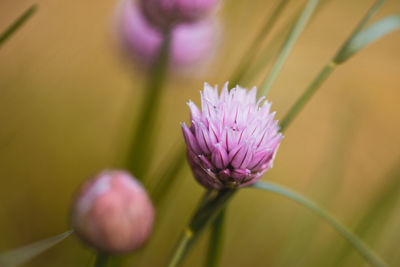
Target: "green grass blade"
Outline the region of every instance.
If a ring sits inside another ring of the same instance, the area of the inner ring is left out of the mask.
[[[166,158],[163,165],[158,172],[152,177],[156,178],[154,189],[150,187],[149,191],[156,206],[161,202],[172,187],[177,179],[181,171],[185,165],[186,153],[186,148],[181,144],[179,144],[177,150],[173,156],[169,155],[167,160]]]
[[[34,4],[29,8],[18,18],[3,32],[0,35],[0,47],[26,22],[37,10],[37,4]]]
[[[336,66],[337,65],[332,62],[330,62],[324,67],[310,85],[291,108],[282,120],[280,124],[281,130],[281,132],[284,132],[290,124],[300,111],[315,93],[317,90],[321,85],[327,78],[335,68]]]
[[[283,46],[281,51],[272,68],[270,73],[264,83],[260,90],[259,95],[264,97],[268,92],[273,83],[277,77],[285,62],[301,33],[304,29],[316,8],[320,0],[309,0],[303,11],[297,21],[294,27],[290,32]]]
[[[236,70],[232,76],[232,85],[235,86],[240,82],[247,71],[250,67],[255,58],[256,55],[259,50],[263,40],[268,36],[279,17],[283,11],[289,0],[279,0],[279,2],[276,6],[272,13],[268,15],[268,19],[266,21],[264,25],[248,49],[243,55],[238,66],[237,66]]]
[[[350,36],[344,43],[337,53],[336,52],[336,57],[342,53],[346,48],[351,41],[353,37],[357,35],[365,26],[368,22],[376,13],[386,0],[377,0],[375,3],[366,14],[359,23]]]
[[[212,225],[211,234],[208,246],[208,251],[206,260],[205,265],[207,267],[215,267],[219,266],[220,259],[222,255],[223,248],[224,226],[225,224],[226,208],[224,208],[214,221]]]
[[[20,265],[25,263],[57,244],[69,236],[74,231],[70,230],[59,235],[43,240],[34,243],[26,246],[9,251],[4,252],[0,254],[0,266],[5,267],[12,267]]]
[[[110,256],[108,254],[99,252],[97,255],[96,260],[93,266],[96,267],[106,267],[110,259]]]
[[[287,198],[293,200],[298,203],[307,208],[315,213],[329,224],[350,244],[365,258],[367,262],[373,266],[380,267],[387,266],[383,260],[377,255],[361,240],[349,230],[330,215],[326,211],[310,200],[303,196],[291,190],[279,185],[272,183],[259,181],[248,187],[250,187],[278,194]]]
[[[260,72],[266,72],[267,67],[273,59],[277,57],[283,46],[285,40],[287,36],[290,31],[294,26],[303,9],[304,8],[300,7],[290,14],[286,15],[286,21],[277,29],[275,34],[266,44],[261,50],[257,57],[249,68],[244,78],[240,80],[241,83],[248,84],[254,84],[256,79],[258,79]],[[315,16],[315,15],[325,4],[329,2],[328,0],[320,0],[320,1],[309,22],[310,23]]]
[[[151,71],[148,76],[148,83],[140,112],[138,116],[138,121],[131,142],[128,152],[126,167],[128,170],[135,174],[136,178],[142,181],[145,181],[148,172],[155,146],[154,140],[157,132],[156,128],[160,114],[160,109],[164,86],[167,77],[171,40],[171,33],[164,33],[164,37],[159,53]]]
[[[337,112],[335,120],[333,123],[336,127],[332,133],[333,138],[327,147],[324,148],[319,160],[310,177],[310,181],[304,194],[311,195],[318,199],[318,202],[325,207],[328,208],[332,205],[340,189],[342,188],[345,174],[349,160],[349,154],[352,150],[351,146],[357,133],[359,121],[359,116],[357,116],[359,111],[358,100],[343,99],[342,108]],[[296,212],[292,218],[296,223],[289,232],[285,234],[286,238],[280,241],[284,246],[279,252],[272,266],[276,267],[283,266],[302,266],[310,264],[310,256],[318,238],[321,232],[321,226],[319,218],[315,217],[310,217],[308,214]],[[328,250],[329,255],[332,255],[332,250]],[[319,258],[326,259],[321,254]],[[353,116],[347,115],[351,112]],[[343,265],[333,265],[337,267]],[[295,241],[292,236],[296,237]],[[324,174],[322,178],[321,173]]]
[[[378,0],[375,4],[367,13],[344,44],[342,46],[333,58],[321,71],[306,90],[291,108],[281,122],[281,129],[283,132],[305,105],[337,66],[340,63],[344,62],[366,45],[374,41],[398,28],[398,21],[397,15],[386,18],[374,24],[362,32],[362,29],[369,20],[377,11],[381,7],[385,0]]]
[[[382,37],[400,28],[400,14],[390,16],[386,17],[373,24],[366,29],[361,31],[351,38],[351,39],[347,44],[338,54],[334,59],[335,62],[339,64],[345,61],[358,51]]]
[[[395,207],[397,202],[400,198],[400,166],[398,161],[394,168],[383,180],[387,181],[385,185],[381,188],[367,207],[368,208],[354,229],[354,231],[357,235],[373,242],[375,241],[376,235],[382,232],[382,225],[387,222]],[[343,247],[338,256],[337,260],[333,266],[343,266],[351,254],[347,247]]]

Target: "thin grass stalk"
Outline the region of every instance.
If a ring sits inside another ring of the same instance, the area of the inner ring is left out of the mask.
[[[73,233],[73,230],[70,230],[56,236],[51,237],[25,246],[0,253],[0,267],[13,267],[24,264],[30,260],[51,248],[67,238]]]
[[[297,21],[294,27],[289,34],[283,46],[281,51],[272,68],[270,73],[263,84],[259,92],[259,96],[265,96],[268,92],[273,83],[277,77],[285,62],[291,51],[298,39],[301,33],[304,29],[316,8],[319,3],[319,0],[309,0],[303,11]]]
[[[397,162],[395,166],[395,169],[390,172],[384,180],[389,180],[380,190],[375,197],[368,206],[369,207],[356,226],[354,231],[358,236],[366,238],[368,237],[368,233],[373,230],[377,232],[382,229],[378,227],[373,227],[380,222],[385,221],[389,216],[389,210],[391,210],[395,207],[396,203],[400,197],[400,172],[399,163]],[[351,251],[347,250],[347,246],[342,248],[335,262],[332,266],[344,266],[347,261],[351,255]]]
[[[250,188],[254,188],[270,192],[275,193],[289,199],[293,200],[298,203],[312,211],[333,227],[349,244],[351,244],[368,263],[375,267],[383,267],[387,266],[385,262],[367,246],[360,239],[323,209],[310,200],[303,196],[291,190],[279,185],[273,183],[267,182],[261,182],[259,181],[249,186]]]
[[[336,55],[333,60],[334,62],[339,63],[340,63],[346,60],[348,58],[342,58],[342,56],[345,52],[349,46],[349,45],[353,39],[365,26],[368,22],[376,13],[385,2],[387,0],[377,0],[374,5],[370,8],[366,14],[359,23],[353,31],[348,39],[343,44],[340,48],[336,54]]]
[[[249,69],[244,78],[240,80],[240,83],[248,81],[254,81],[259,76],[261,72],[265,70],[271,61],[279,55],[279,51],[281,51],[283,44],[288,33],[290,29],[294,26],[295,20],[298,16],[297,12],[293,16],[295,17],[288,21],[278,29],[276,34],[272,37],[270,41],[267,42],[265,46],[254,61],[251,67],[249,65]]]
[[[259,50],[263,40],[268,36],[279,17],[283,11],[286,5],[288,4],[289,0],[279,0],[275,8],[269,16],[264,25],[257,35],[255,39],[243,55],[238,66],[237,66],[236,70],[232,76],[232,84],[234,86],[240,82],[247,71],[250,67],[251,63],[253,62],[256,55]]]
[[[171,37],[170,32],[165,33],[163,41],[158,57],[148,78],[148,85],[145,92],[144,103],[139,114],[139,120],[134,133],[131,146],[128,152],[127,168],[134,173],[137,178],[141,180],[144,180],[151,161],[151,157],[154,145],[155,127],[159,113],[160,105],[163,93],[163,88],[166,77],[168,66]]]
[[[330,61],[320,72],[314,80],[301,96],[291,108],[280,123],[281,128],[281,132],[284,132],[288,126],[289,126],[293,119],[297,116],[300,111],[314,94],[321,85],[331,73],[335,68],[338,65],[332,61]]]
[[[279,56],[278,52],[281,51],[285,40],[287,36],[290,31],[294,26],[303,8],[299,8],[294,13],[290,15],[290,19],[283,25],[278,29],[276,35],[266,44],[253,64],[255,66],[246,73],[245,81],[254,81],[257,77],[261,71],[264,71],[267,65],[268,65],[272,58]],[[330,2],[327,0],[321,0],[309,22],[314,18],[316,13],[327,3]]]
[[[98,253],[94,264],[94,267],[104,267],[109,266],[106,264],[108,264],[110,257],[108,254],[104,253]]]
[[[161,203],[164,198],[168,193],[174,184],[177,177],[183,168],[184,166],[186,155],[186,148],[182,145],[178,145],[179,148],[172,157],[172,159],[168,158],[164,164],[166,167],[157,172],[154,176],[157,180],[155,185],[153,189],[151,189],[150,193],[152,197],[153,201],[156,206]]]
[[[335,195],[343,184],[346,167],[352,142],[356,134],[357,125],[358,121],[355,116],[348,116],[349,111],[358,113],[354,109],[355,103],[352,101],[344,103],[344,108],[340,110],[340,114],[334,123],[337,126],[333,134],[334,138],[330,143],[329,148],[325,149],[317,168],[314,170],[307,188],[308,195],[312,195],[319,199],[319,203],[329,208],[334,200]],[[283,241],[284,247],[280,252],[274,262],[273,266],[306,266],[311,264],[305,261],[310,259],[311,250],[315,240],[319,235],[321,224],[319,218],[311,218],[307,214],[301,213],[292,218],[296,223]],[[321,178],[321,173],[325,174]],[[343,265],[334,265],[338,267]],[[332,250],[329,250],[330,255]]]
[[[31,6],[12,23],[5,31],[0,34],[0,47],[19,29],[23,26],[28,19],[32,17],[37,10],[38,8],[38,4],[34,4]]]
[[[197,208],[189,224],[185,229],[173,253],[167,266],[170,267],[176,267],[180,265],[194,243],[196,241],[207,225],[211,223],[222,210],[226,205],[236,191],[231,189],[225,189],[218,191],[215,197],[209,197],[206,200],[201,202]]]
[[[228,207],[225,207],[218,216],[217,216],[212,225],[211,234],[209,241],[207,254],[205,264],[206,267],[218,267],[221,260],[223,249],[224,226],[225,225],[226,209]]]
[[[305,105],[319,88],[321,85],[338,65],[343,63],[351,57],[356,51],[349,55],[347,52],[352,42],[372,16],[376,13],[379,8],[381,7],[385,0],[378,0],[370,9],[357,26],[349,37],[335,55],[325,66],[320,72],[310,85],[301,96],[295,103],[288,112],[281,122],[281,132],[285,131],[287,127]]]

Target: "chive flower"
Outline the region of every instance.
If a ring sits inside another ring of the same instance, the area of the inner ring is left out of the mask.
[[[140,68],[152,66],[159,55],[163,41],[165,37],[165,33],[150,23],[139,7],[131,0],[123,0],[116,15],[117,23],[117,36],[125,57],[136,63]],[[169,61],[174,70],[187,70],[188,67],[195,67],[204,65],[210,62],[215,55],[215,51],[219,43],[220,37],[220,26],[218,22],[215,18],[211,18],[192,23],[182,23],[171,28],[170,36]]]
[[[100,251],[108,253],[124,253],[134,251],[143,245],[151,233],[154,217],[154,208],[145,190],[141,184],[128,173],[124,171],[111,170],[102,172],[92,179],[85,182],[80,188],[72,205],[71,220],[72,227],[80,238],[86,243]]]
[[[227,82],[219,95],[217,85],[213,88],[205,82],[204,89],[201,93],[201,111],[192,101],[188,102],[191,118],[191,124],[189,128],[185,123],[181,124],[186,145],[188,162],[197,181],[202,185],[208,188],[218,189],[242,187],[256,182],[271,167],[279,145],[283,137],[279,130],[278,121],[274,120],[275,112],[270,113],[271,102],[264,101],[265,97],[256,100],[257,88],[249,90],[237,86],[229,91]]]

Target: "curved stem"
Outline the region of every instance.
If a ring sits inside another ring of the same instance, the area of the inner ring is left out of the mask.
[[[97,255],[96,260],[94,264],[94,267],[106,267],[110,257],[109,256],[108,254],[103,253],[99,252]]]
[[[299,18],[296,23],[294,27],[289,34],[275,63],[272,68],[270,73],[264,83],[260,90],[259,95],[264,97],[268,92],[273,83],[277,77],[291,51],[299,37],[301,33],[304,29],[312,15],[318,4],[320,0],[309,0],[307,4]]]
[[[170,267],[175,267],[179,266],[190,249],[194,243],[208,224],[213,221],[216,217],[226,205],[227,203],[236,191],[237,190],[231,189],[224,189],[217,192],[216,196],[211,196],[212,191],[207,191],[198,206],[189,224],[186,228],[181,237],[173,253],[167,266]]]
[[[281,130],[281,132],[285,131],[287,127],[301,110],[321,85],[331,73],[335,68],[337,65],[332,61],[330,61],[321,71],[305,91],[301,96],[291,108],[285,116],[280,124]]]
[[[232,85],[234,86],[240,82],[253,61],[262,44],[263,39],[264,39],[268,36],[280,15],[284,9],[289,0],[280,0],[271,15],[269,15],[267,20],[265,24],[257,35],[255,39],[252,43],[248,49],[243,55],[238,66],[237,66],[236,70],[232,76]]]
[[[135,173],[135,175],[138,179],[143,180],[151,160],[150,158],[153,150],[155,127],[159,113],[159,109],[162,97],[162,91],[167,72],[168,66],[169,51],[171,40],[170,32],[166,32],[163,41],[158,57],[148,78],[148,85],[145,92],[144,103],[141,108],[139,116],[139,121],[134,133],[131,146],[128,152],[127,168],[131,171]]]
[[[210,267],[217,267],[221,257],[222,253],[223,242],[224,230],[224,225],[226,213],[226,208],[228,207],[225,207],[213,222],[211,234],[208,247],[208,252],[206,261],[205,266]]]
[[[166,166],[157,170],[156,174],[152,175],[152,177],[157,177],[154,187],[149,190],[154,203],[156,206],[161,203],[164,198],[176,182],[179,175],[184,166],[185,161],[186,157],[186,149],[183,145],[179,144],[177,151],[174,151],[175,154],[171,156],[171,152],[169,152],[169,158],[165,160],[163,165]]]
[[[193,236],[193,232],[190,228],[186,228],[179,241],[178,240],[178,245],[176,246],[175,251],[167,267],[171,267],[178,266],[183,259],[187,250],[187,248]]]
[[[260,181],[248,186],[254,188],[272,192],[293,200],[317,214],[319,216],[329,224],[350,244],[365,258],[367,262],[376,267],[382,267],[387,266],[385,262],[377,255],[361,240],[354,234],[323,209],[316,204],[312,201],[301,195],[291,190],[279,185],[273,183],[267,182],[260,182]]]

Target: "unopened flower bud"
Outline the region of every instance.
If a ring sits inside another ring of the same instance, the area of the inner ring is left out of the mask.
[[[123,49],[126,55],[142,67],[152,66],[159,55],[165,35],[159,29],[148,22],[141,9],[131,0],[124,0],[117,15],[118,36]],[[215,55],[215,51],[219,42],[220,29],[219,25],[215,19],[208,19],[193,23],[185,23],[177,25],[171,30],[170,37],[169,55],[168,59],[170,63],[174,68],[185,70],[189,66],[194,66],[203,65],[209,62]]]
[[[149,21],[154,25],[163,29],[169,27],[174,24],[178,23],[187,22],[195,22],[204,17],[214,10],[218,4],[219,0],[139,0],[141,8]]]
[[[92,179],[85,182],[79,190],[73,203],[72,209],[71,220],[73,228],[81,239],[90,245],[101,251],[109,253],[124,253],[132,251],[138,248],[145,243],[151,233],[154,217],[154,208],[143,186],[128,173],[124,171],[111,170],[102,172]]]

